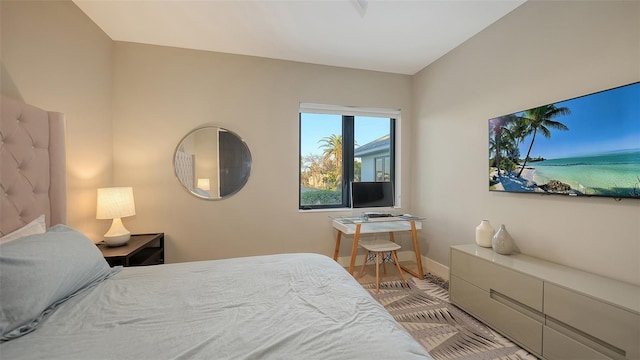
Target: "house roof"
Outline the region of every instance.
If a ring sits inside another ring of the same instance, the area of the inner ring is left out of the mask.
[[[378,153],[388,153],[390,144],[390,136],[391,135],[387,134],[373,141],[358,147],[354,151],[354,157],[361,157]]]

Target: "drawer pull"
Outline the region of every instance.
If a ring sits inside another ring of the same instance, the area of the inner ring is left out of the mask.
[[[608,356],[622,359],[626,358],[626,351],[595,337],[561,321],[547,315],[546,318],[546,325],[555,330],[567,336],[592,348],[596,351],[603,353]]]
[[[543,313],[533,308],[497,291],[491,288],[489,291],[490,298],[523,314],[541,323],[543,322],[544,317]]]

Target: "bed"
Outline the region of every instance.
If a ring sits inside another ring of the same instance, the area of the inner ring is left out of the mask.
[[[110,268],[93,243],[81,233],[65,225],[64,164],[64,125],[61,114],[52,113],[3,97],[1,128],[2,139],[0,184],[5,195],[1,198],[0,247],[0,357],[4,359],[353,359],[430,359],[429,354],[345,270],[329,257],[316,254],[286,254],[159,265],[146,267]]]

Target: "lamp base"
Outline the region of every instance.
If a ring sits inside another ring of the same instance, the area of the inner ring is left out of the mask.
[[[124,227],[120,218],[114,218],[111,226],[109,230],[104,235],[104,242],[110,247],[115,247],[125,245],[130,238],[131,233]]]
[[[105,236],[104,239],[105,244],[110,247],[115,247],[122,246],[126,244],[130,238],[130,234],[125,234],[127,235],[123,235],[110,237]]]

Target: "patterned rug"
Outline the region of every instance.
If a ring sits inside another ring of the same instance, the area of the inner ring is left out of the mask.
[[[363,285],[377,301],[381,303],[401,325],[405,327],[418,342],[422,344],[434,359],[494,359],[535,360],[535,357],[481,323],[455,306],[449,303],[448,292],[448,282],[441,281],[437,284],[429,281],[412,278],[408,280],[409,288],[404,287],[401,281],[388,281],[380,283],[380,292],[375,294],[375,283]]]

